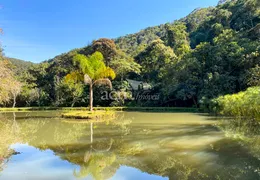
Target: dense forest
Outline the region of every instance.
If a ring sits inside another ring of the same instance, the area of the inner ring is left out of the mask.
[[[0,84],[0,103],[5,106],[89,106],[89,86],[85,86],[83,81],[78,78],[79,70],[73,59],[79,55],[89,58],[98,52],[102,53],[105,66],[115,73],[117,77],[108,76],[112,82],[112,89],[106,86],[97,85],[93,87],[94,99],[94,106],[152,106],[187,107],[209,107],[212,99],[229,94],[233,94],[243,91],[252,86],[260,86],[260,0],[234,0],[221,2],[215,7],[196,9],[186,17],[176,21],[145,29],[137,33],[113,39],[102,38],[94,41],[86,47],[75,49],[38,64],[26,63],[4,57],[2,50],[0,63],[1,79],[5,79]],[[145,84],[150,88],[140,87],[135,91],[128,79]],[[107,92],[112,92],[112,98],[104,99],[100,98]],[[148,98],[154,95],[159,98]],[[147,98],[139,98],[140,94]]]

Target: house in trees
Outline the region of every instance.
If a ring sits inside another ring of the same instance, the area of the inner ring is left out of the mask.
[[[128,83],[129,83],[131,88],[130,90],[133,91],[144,91],[151,90],[152,88],[152,86],[151,85],[147,83],[142,81],[138,81],[127,79],[126,79]]]

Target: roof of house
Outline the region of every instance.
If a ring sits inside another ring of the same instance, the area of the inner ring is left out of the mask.
[[[137,81],[129,79],[126,79],[134,91],[135,90],[139,90],[140,85],[143,89],[151,89],[151,85],[142,81]]]

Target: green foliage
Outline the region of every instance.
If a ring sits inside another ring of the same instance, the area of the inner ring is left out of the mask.
[[[116,75],[114,71],[109,67],[106,66],[103,60],[103,55],[99,52],[95,52],[95,53],[88,57],[84,56],[85,55],[78,54],[74,56],[73,61],[80,69],[80,73],[76,73],[67,75],[67,80],[72,79],[75,81],[84,77],[84,84],[89,85],[89,101],[90,111],[93,111],[93,86],[96,85],[108,85],[112,90],[112,84],[109,78],[114,79]]]
[[[249,76],[248,80],[248,84],[251,86],[260,86],[260,66],[256,65],[257,66],[249,70],[248,76]]]
[[[115,44],[113,40],[105,38],[101,38],[101,39],[94,41],[92,45],[93,49],[94,52],[99,51],[97,52],[101,52],[104,57],[105,63],[107,66],[110,65],[111,60],[115,57],[117,53],[117,49]]]
[[[223,115],[233,116],[238,117],[243,117],[252,118],[256,119],[260,121],[260,88],[259,86],[257,87],[252,87],[247,89],[246,91],[237,93],[237,94],[221,96],[217,98],[212,100],[212,107],[211,107],[213,111],[218,112]]]
[[[188,52],[189,52],[190,49],[188,37],[188,34],[186,30],[187,29],[185,24],[183,23],[177,22],[172,25],[166,25],[167,32],[165,40],[167,45],[173,48],[174,50],[174,51],[178,57],[181,57]]]
[[[123,88],[125,78],[146,82],[153,86],[151,93],[160,95],[160,101],[132,102],[128,104],[139,106],[180,106],[197,107],[200,101],[208,101],[221,95],[237,93],[246,90],[249,86],[259,86],[260,46],[259,42],[260,32],[260,6],[258,0],[234,0],[221,2],[215,7],[197,9],[178,21],[144,29],[137,33],[128,35],[111,40],[104,38],[99,39],[84,47],[62,54],[42,63],[30,65],[21,61],[14,61],[18,68],[10,69],[19,75],[18,80],[23,83],[21,93],[17,98],[18,106],[50,105],[63,106],[70,106],[74,104],[78,106],[85,106],[88,102],[88,92],[91,88],[86,87],[82,88],[83,81],[90,85],[99,85],[103,84],[111,86],[111,81],[106,78],[115,79],[115,72],[118,78],[114,80],[115,90],[120,94],[128,93],[129,88]],[[120,106],[128,103],[123,97],[118,101],[102,101],[96,98],[94,103],[99,106],[106,106],[111,105]],[[95,86],[95,97],[99,97],[102,91],[108,90],[103,87]],[[3,54],[0,58],[4,59]],[[71,79],[66,82],[65,79]]]
[[[33,65],[34,65],[34,63],[27,61],[22,60],[13,58],[6,58],[6,60],[10,61],[12,63],[14,72],[16,73],[14,74],[20,75],[25,72]]]
[[[119,51],[115,58],[111,61],[110,66],[111,64],[112,69],[114,69],[116,74],[121,78],[121,80],[125,78],[125,76],[129,73],[133,73],[140,74],[140,72],[141,66],[137,63],[134,60],[134,59],[124,53],[125,52]]]
[[[166,33],[166,30],[165,25],[159,25],[161,26],[150,27],[143,30],[135,34],[128,35],[115,39],[115,42],[118,47],[128,54],[133,57],[140,53],[144,48],[145,46],[150,44],[155,40],[165,37]]]
[[[113,70],[111,68],[107,67],[106,66],[103,60],[103,55],[99,52],[95,52],[94,54],[89,57],[79,54],[75,55],[73,59],[74,63],[78,64],[80,69],[83,74],[87,74],[93,81],[103,78],[106,78],[111,77],[109,78],[114,79],[116,75],[115,74]]]
[[[12,65],[9,61],[5,60],[0,60],[0,76],[1,80],[0,85],[0,104],[8,104],[12,99],[13,103],[13,109],[16,105],[16,101],[17,97],[21,92],[21,91],[23,84],[19,81],[18,81],[14,74],[14,73],[11,68],[12,66]]]
[[[155,40],[142,52],[136,57],[137,62],[142,66],[142,72],[147,80],[153,81],[157,81],[159,77],[163,75],[165,68],[165,66],[172,64],[177,57],[171,48],[164,45],[163,41],[159,40]]]
[[[187,31],[190,32],[196,31],[199,26],[203,23],[211,18],[213,14],[213,11],[212,13],[213,8],[209,7],[210,8],[200,8],[196,9],[187,16],[185,18],[181,19],[182,22],[186,22],[185,23],[187,27]]]
[[[72,108],[78,101],[82,100],[82,97],[84,93],[84,86],[82,82],[81,82],[76,78],[74,78],[70,77],[74,75],[74,73],[71,73],[64,77],[61,81],[59,80],[57,80],[56,85],[56,90],[55,88],[56,94],[55,106],[65,106],[69,105],[66,103],[71,102],[70,105]],[[74,76],[78,77],[77,75]]]

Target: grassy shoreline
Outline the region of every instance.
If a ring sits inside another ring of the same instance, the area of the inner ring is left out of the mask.
[[[145,111],[152,112],[202,112],[202,110],[198,108],[192,108],[174,107],[94,107],[94,110],[102,110],[109,111],[107,110],[120,111],[136,111],[147,112]],[[45,110],[53,111],[57,110],[72,111],[76,111],[74,110],[81,111],[88,110],[88,108],[86,107],[20,107],[16,108],[0,108],[0,112],[14,112],[33,111],[47,111]]]
[[[61,117],[69,119],[77,119],[94,120],[101,120],[105,118],[105,119],[110,118],[115,118],[115,111],[92,111],[94,112],[86,111],[71,111],[63,113],[62,112],[62,116]]]

